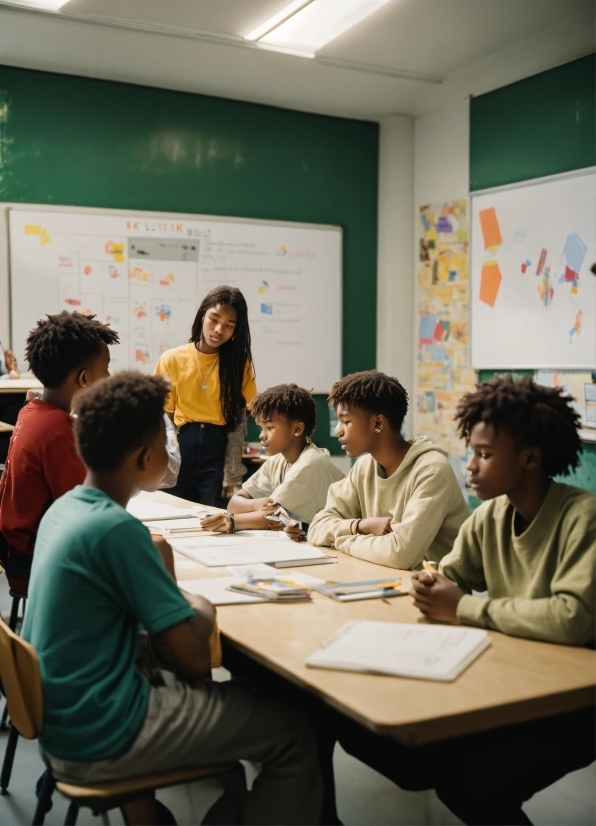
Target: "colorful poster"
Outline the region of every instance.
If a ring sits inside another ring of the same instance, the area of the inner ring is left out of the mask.
[[[466,469],[466,446],[456,433],[453,419],[459,399],[473,388],[477,379],[476,372],[470,368],[469,345],[469,319],[468,203],[466,199],[438,205],[420,207],[418,282],[418,351],[417,357],[415,426],[417,435],[426,435],[436,444],[449,453],[450,459],[465,496]],[[487,215],[486,220],[486,242],[491,248],[498,242],[498,226],[495,216]],[[491,298],[495,290],[493,277],[487,297]]]

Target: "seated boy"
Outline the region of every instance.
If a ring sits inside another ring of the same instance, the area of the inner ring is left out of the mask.
[[[446,453],[424,436],[407,442],[400,431],[408,406],[408,395],[398,380],[374,369],[349,375],[334,384],[328,401],[336,410],[338,421],[336,430],[341,446],[349,456],[361,456],[345,479],[330,486],[325,508],[317,514],[310,527],[309,540],[313,545],[332,546],[346,554],[391,567],[409,569],[419,566],[425,555],[438,562],[451,548],[459,530],[469,513]]]
[[[322,788],[309,724],[281,705],[262,701],[232,683],[211,682],[209,640],[214,624],[214,606],[200,597],[183,596],[164,567],[146,527],[125,510],[129,497],[140,490],[155,491],[168,464],[163,406],[169,389],[164,378],[125,371],[76,396],[74,429],[77,447],[87,469],[85,481],[53,504],[41,521],[31,575],[30,596],[22,633],[39,655],[44,695],[44,732],[39,741],[56,777],[75,783],[97,782],[186,767],[245,759],[263,764],[245,803],[242,823],[318,823]],[[158,671],[154,686],[136,669],[139,623],[158,644],[175,671]],[[145,801],[127,806],[127,822],[164,823],[162,806]]]
[[[452,551],[441,560],[438,575],[415,574],[411,587],[415,605],[429,618],[479,626],[522,637],[558,643],[593,646],[595,632],[596,497],[589,492],[553,481],[553,477],[578,466],[581,446],[577,431],[579,418],[561,391],[537,385],[529,376],[515,381],[507,377],[484,382],[460,401],[456,417],[460,434],[468,440],[473,452],[468,464],[471,486],[479,498],[487,501],[464,523]],[[342,721],[338,740],[349,753],[372,766],[406,789],[433,788],[454,813],[468,824],[530,824],[522,808],[523,801],[569,772],[587,765],[595,759],[594,707],[453,739],[443,744],[408,749],[387,738],[378,737],[347,721]],[[488,596],[472,595],[471,591],[488,591]]]
[[[270,388],[255,397],[250,406],[251,413],[261,428],[260,441],[269,457],[259,470],[242,484],[242,490],[231,498],[228,507],[229,514],[218,514],[202,521],[206,529],[228,531],[233,518],[235,530],[269,528],[272,524],[265,518],[272,513],[276,505],[282,505],[292,519],[303,524],[297,527],[292,537],[297,539],[304,536],[315,514],[324,507],[330,485],[344,478],[344,474],[336,467],[326,449],[315,447],[310,438],[316,426],[316,403],[310,391],[293,384],[282,384]]]
[[[83,481],[86,471],[76,452],[72,430],[71,408],[73,399],[78,391],[109,375],[109,345],[118,343],[118,333],[91,316],[63,311],[39,321],[26,340],[26,356],[33,374],[45,386],[41,397],[31,400],[20,412],[11,440],[4,471],[0,479],[0,541],[4,546],[5,567],[10,586],[20,592],[26,593],[37,531],[41,518],[53,501]]]

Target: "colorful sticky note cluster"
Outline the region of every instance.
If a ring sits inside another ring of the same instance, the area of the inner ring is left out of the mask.
[[[42,227],[38,225],[25,225],[25,235],[35,235],[39,236],[40,241],[40,245],[43,246],[51,242],[51,238],[48,233],[46,228]]]

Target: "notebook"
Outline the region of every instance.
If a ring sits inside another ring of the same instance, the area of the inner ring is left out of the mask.
[[[264,597],[230,590],[229,587],[232,583],[238,583],[238,577],[218,577],[216,578],[189,580],[181,580],[177,583],[180,589],[194,595],[198,595],[207,599],[214,605],[261,603],[270,601]]]
[[[282,602],[293,601],[308,601],[312,600],[309,586],[299,582],[288,576],[279,575],[271,578],[252,577],[244,581],[235,581],[228,586],[230,590],[263,597],[270,601]]]
[[[343,626],[316,651],[304,660],[307,666],[321,668],[363,672],[442,681],[452,681],[464,671],[490,644],[489,632],[481,629],[436,625],[399,623],[372,621],[350,621]]]
[[[409,590],[402,588],[402,579],[393,577],[375,580],[339,583],[327,583],[316,587],[317,591],[336,600],[344,602],[367,599],[397,597],[407,595]]]
[[[158,520],[184,519],[192,516],[191,510],[176,507],[158,502],[154,502],[146,499],[134,497],[129,501],[126,510],[141,521],[146,522]]]
[[[260,541],[240,535],[223,534],[206,537],[176,538],[175,536],[169,537],[173,549],[208,567],[220,567],[246,565],[257,563],[266,563],[278,568],[331,563],[337,562],[337,555],[326,554],[316,548],[306,545],[272,538]]]

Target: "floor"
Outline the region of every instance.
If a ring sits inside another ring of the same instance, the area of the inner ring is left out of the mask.
[[[344,824],[380,824],[425,824],[450,826],[461,823],[441,803],[433,792],[405,792],[363,764],[349,756],[338,747],[335,760],[339,815]],[[575,826],[594,826],[596,822],[596,762],[587,768],[571,774],[532,798],[524,808],[534,824],[571,824]],[[19,740],[8,796],[0,797],[0,826],[19,826],[30,823],[35,806],[34,786],[43,769],[36,742]],[[162,792],[158,796],[173,812],[179,824],[199,824],[204,814],[220,792],[216,782],[205,781]],[[53,807],[44,820],[47,826],[63,823],[67,803],[56,793]],[[0,610],[3,616],[7,615],[10,607],[5,578],[0,575]],[[101,822],[84,810],[79,817],[79,824],[92,824]],[[8,733],[0,731],[0,760],[3,755]],[[119,812],[111,812],[110,823],[119,824],[123,822]],[[222,668],[220,678],[226,678]]]

